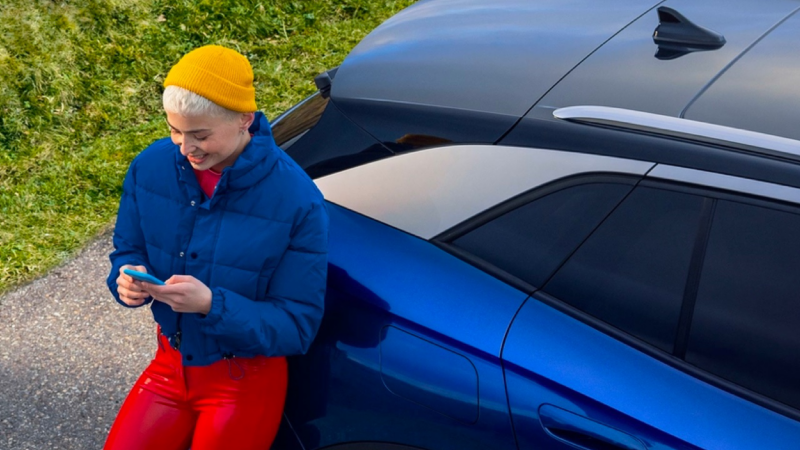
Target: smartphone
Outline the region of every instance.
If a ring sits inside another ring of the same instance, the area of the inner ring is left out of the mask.
[[[165,282],[149,274],[143,272],[137,271],[130,269],[124,269],[123,272],[137,280],[146,282],[158,285],[165,285]]]

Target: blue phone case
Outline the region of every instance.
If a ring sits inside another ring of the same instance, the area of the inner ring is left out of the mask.
[[[165,283],[157,278],[149,274],[137,271],[130,269],[124,269],[123,272],[137,280],[147,282],[158,285],[165,285]]]

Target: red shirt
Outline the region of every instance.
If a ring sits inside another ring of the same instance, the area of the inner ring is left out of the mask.
[[[216,172],[211,169],[201,171],[199,170],[193,169],[201,188],[208,198],[212,198],[215,188],[221,177],[221,172]]]

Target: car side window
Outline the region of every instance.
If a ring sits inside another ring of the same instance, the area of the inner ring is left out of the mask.
[[[452,245],[480,258],[489,263],[534,286],[540,286],[626,195],[631,189],[632,185],[609,183],[589,183],[565,188],[536,199],[499,217],[452,241]]]
[[[273,136],[275,141],[282,149],[287,150],[310,129],[316,125],[323,113],[330,99],[322,97],[318,91],[304,100],[276,119],[272,125]]]
[[[800,214],[753,205],[720,200],[717,204],[702,270],[686,354],[687,362],[735,383],[796,408],[800,407],[800,312]]]
[[[677,192],[639,186],[604,222],[574,254],[544,287],[546,293],[596,318],[668,352],[672,352],[695,242],[700,224],[704,197]]]
[[[315,94],[276,120],[273,131],[277,144],[306,171],[311,178],[317,178],[391,156],[393,152],[365,132],[342,114],[330,99]]]

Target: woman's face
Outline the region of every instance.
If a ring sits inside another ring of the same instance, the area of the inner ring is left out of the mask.
[[[251,113],[242,115],[235,120],[209,116],[203,116],[189,117],[167,112],[167,121],[170,127],[173,144],[180,146],[180,151],[188,160],[194,169],[201,170],[212,169],[219,172],[226,167],[231,166],[249,141],[251,137],[247,131],[255,116]]]

